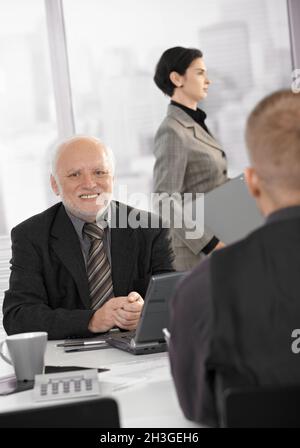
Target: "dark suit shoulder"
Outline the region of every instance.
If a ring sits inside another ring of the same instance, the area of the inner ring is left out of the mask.
[[[230,258],[231,260],[238,259],[240,260],[244,253],[249,249],[253,248],[253,243],[259,240],[264,235],[265,231],[265,226],[262,227],[254,231],[244,238],[219,250],[215,251],[211,254],[211,258],[214,260],[222,259],[225,260]]]
[[[257,268],[263,262],[261,248],[267,244],[270,236],[269,226],[263,225],[263,226],[249,234],[247,237],[220,250],[214,251],[211,255],[211,271],[213,278],[212,282],[221,281],[221,278],[228,283],[234,282],[236,277],[238,277],[244,273],[246,267],[250,264],[255,264]],[[234,271],[234,275],[232,275],[232,271]],[[272,247],[274,242],[272,241]],[[219,280],[215,276],[217,275]]]
[[[39,232],[43,229],[48,229],[52,224],[59,210],[62,206],[62,203],[57,203],[44,211],[29,218],[20,223],[12,229],[12,233],[20,233],[33,235],[37,232]]]
[[[281,258],[283,253],[287,253],[294,248],[297,252],[300,224],[300,220],[288,219],[286,220],[281,220],[265,224],[251,233],[243,239],[218,251],[215,251],[212,255],[212,263],[214,264],[219,262],[226,266],[227,262],[238,272],[242,272],[245,266],[253,263],[257,266],[268,258],[277,256]]]

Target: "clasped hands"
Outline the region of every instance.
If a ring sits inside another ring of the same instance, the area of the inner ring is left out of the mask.
[[[122,329],[129,330],[134,330],[137,326],[143,306],[144,302],[143,298],[138,293],[133,291],[128,294],[128,296],[124,296],[114,297],[110,299],[100,308],[94,313],[89,323],[88,329],[94,333],[105,332],[116,326]]]

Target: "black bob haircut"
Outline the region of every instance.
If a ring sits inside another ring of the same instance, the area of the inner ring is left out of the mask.
[[[199,49],[191,48],[186,48],[177,46],[177,47],[170,48],[165,51],[160,58],[157,64],[154,77],[154,81],[158,88],[165,94],[171,97],[173,95],[175,86],[170,79],[170,73],[174,71],[180,74],[180,75],[184,75],[187,69],[194,60],[203,56],[203,53]]]

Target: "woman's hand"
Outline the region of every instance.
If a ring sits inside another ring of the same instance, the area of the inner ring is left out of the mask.
[[[213,250],[218,250],[223,248],[226,247],[225,243],[224,243],[220,241],[218,243]]]

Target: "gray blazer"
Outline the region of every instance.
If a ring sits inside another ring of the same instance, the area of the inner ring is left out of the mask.
[[[228,180],[226,156],[219,143],[186,113],[178,107],[170,104],[165,118],[156,133],[154,153],[156,160],[154,168],[154,192],[172,194],[176,192],[181,194],[188,193],[206,193]],[[205,256],[202,250],[214,236],[210,229],[205,228],[203,236],[197,239],[186,239],[186,228],[181,229],[173,228],[172,233],[173,248],[175,253],[175,269],[180,270],[189,270]]]

